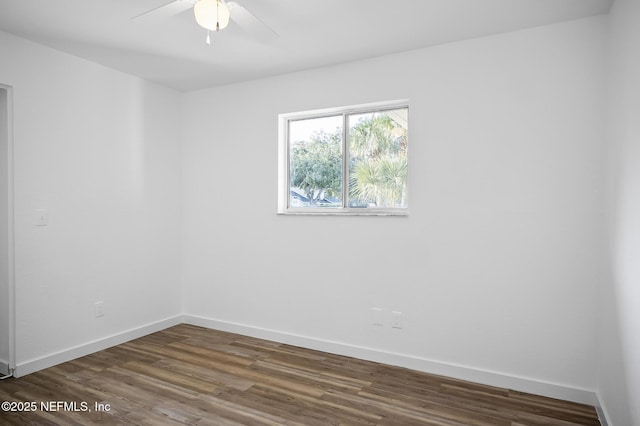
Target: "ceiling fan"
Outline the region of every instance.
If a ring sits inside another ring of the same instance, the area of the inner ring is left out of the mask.
[[[196,21],[199,25],[207,30],[207,35],[206,42],[210,45],[210,31],[219,31],[227,27],[230,19],[236,23],[246,31],[256,38],[267,39],[277,37],[276,33],[262,21],[237,2],[233,1],[213,0],[173,0],[169,2],[135,16],[130,19],[134,20],[144,18],[156,19],[167,18],[176,15],[189,9],[193,9],[194,16]]]

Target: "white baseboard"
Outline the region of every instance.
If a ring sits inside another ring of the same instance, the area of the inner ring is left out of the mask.
[[[597,406],[598,400],[595,392],[590,390],[577,388],[520,377],[458,365],[402,354],[389,352],[338,342],[320,339],[246,325],[190,315],[184,315],[184,323],[270,340],[301,347],[392,365],[477,383],[504,388],[559,399]]]
[[[124,343],[167,328],[179,324],[183,322],[183,317],[179,315],[132,329],[65,350],[32,360],[17,364],[14,373],[14,377],[19,377],[65,362],[106,349],[113,346]]]
[[[9,374],[10,370],[8,362],[1,360],[0,361],[0,376],[5,376]]]
[[[178,315],[72,348],[18,364],[14,371],[14,376],[19,377],[117,345],[183,323],[260,338],[321,351],[397,366],[472,382],[586,404],[595,406],[604,426],[608,425],[606,412],[598,396],[594,391],[551,383],[458,365],[428,359],[409,355],[390,352],[349,344],[299,335],[242,324],[191,315]]]

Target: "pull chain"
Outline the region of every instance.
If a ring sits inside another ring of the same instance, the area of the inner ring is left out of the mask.
[[[220,0],[216,0],[216,31],[217,33],[220,29],[219,22],[219,6]]]
[[[219,33],[220,28],[219,17],[219,8],[220,0],[216,0],[216,26],[215,31]],[[207,31],[206,44],[211,46],[210,31],[207,27]]]

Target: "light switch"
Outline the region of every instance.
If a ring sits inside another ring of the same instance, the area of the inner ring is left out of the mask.
[[[35,225],[38,226],[48,226],[49,222],[48,211],[47,209],[36,209],[35,212]]]

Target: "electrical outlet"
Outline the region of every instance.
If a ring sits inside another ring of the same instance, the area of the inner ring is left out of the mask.
[[[402,312],[398,311],[392,311],[392,327],[398,329],[402,329],[403,327],[402,316]]]
[[[36,209],[35,212],[35,217],[34,221],[36,226],[48,226],[49,222],[49,217],[48,210],[46,209]]]
[[[104,303],[103,301],[99,301],[94,303],[94,312],[95,318],[101,317],[104,316]]]
[[[372,312],[372,325],[377,326],[383,326],[383,309],[381,308],[371,308]]]

